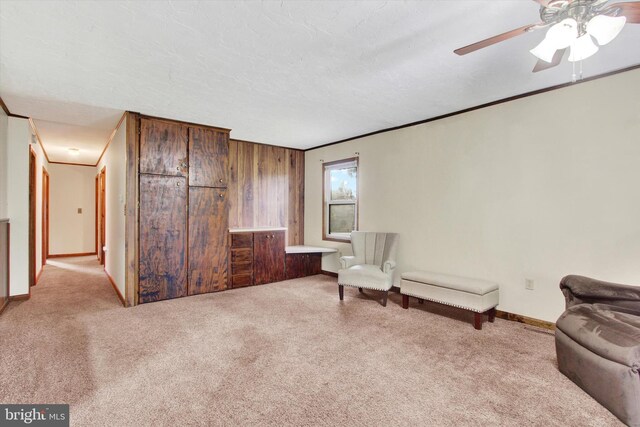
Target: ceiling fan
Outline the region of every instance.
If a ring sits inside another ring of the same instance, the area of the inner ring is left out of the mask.
[[[543,28],[549,28],[543,41],[529,52],[539,58],[532,72],[537,72],[557,66],[561,61],[566,51],[570,48],[569,61],[574,62],[584,60],[598,51],[598,47],[593,41],[592,37],[602,46],[614,39],[622,29],[625,23],[640,23],[640,1],[607,4],[609,0],[533,0],[541,5],[540,12],[541,22],[524,26],[454,50],[457,55],[464,55],[528,32]]]

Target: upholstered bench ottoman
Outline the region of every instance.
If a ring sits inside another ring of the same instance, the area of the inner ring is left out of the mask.
[[[404,309],[408,309],[409,296],[417,298],[422,303],[423,299],[464,309],[474,312],[474,327],[479,330],[482,328],[482,315],[487,313],[489,322],[494,322],[496,311],[495,307],[499,304],[499,284],[488,281],[422,271],[406,272],[401,275],[401,283],[402,305]]]

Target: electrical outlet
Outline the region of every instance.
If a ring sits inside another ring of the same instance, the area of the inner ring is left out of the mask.
[[[534,290],[534,281],[531,279],[525,279],[525,289],[530,290]]]
[[[77,211],[78,214],[82,214],[82,208],[78,208]]]

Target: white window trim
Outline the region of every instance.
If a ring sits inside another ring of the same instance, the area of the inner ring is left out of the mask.
[[[356,157],[323,164],[323,232],[323,240],[332,240],[350,242],[351,233],[330,233],[329,220],[329,209],[330,205],[354,205],[355,209],[355,216],[354,220],[355,230],[358,230],[359,206],[359,183],[360,175],[358,158]],[[356,197],[355,201],[347,200],[330,200],[331,190],[330,176],[327,172],[331,170],[349,168],[356,167]]]

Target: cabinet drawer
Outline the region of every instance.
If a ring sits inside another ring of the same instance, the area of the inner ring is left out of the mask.
[[[252,275],[250,274],[245,274],[241,275],[236,275],[232,276],[232,287],[234,288],[246,286],[249,286],[253,284]]]
[[[253,259],[253,250],[250,248],[244,248],[240,249],[231,249],[231,263],[251,263]]]
[[[231,248],[253,248],[253,233],[231,233]]]
[[[245,274],[252,274],[253,272],[253,264],[251,263],[232,263],[231,269],[232,271],[232,275]]]

